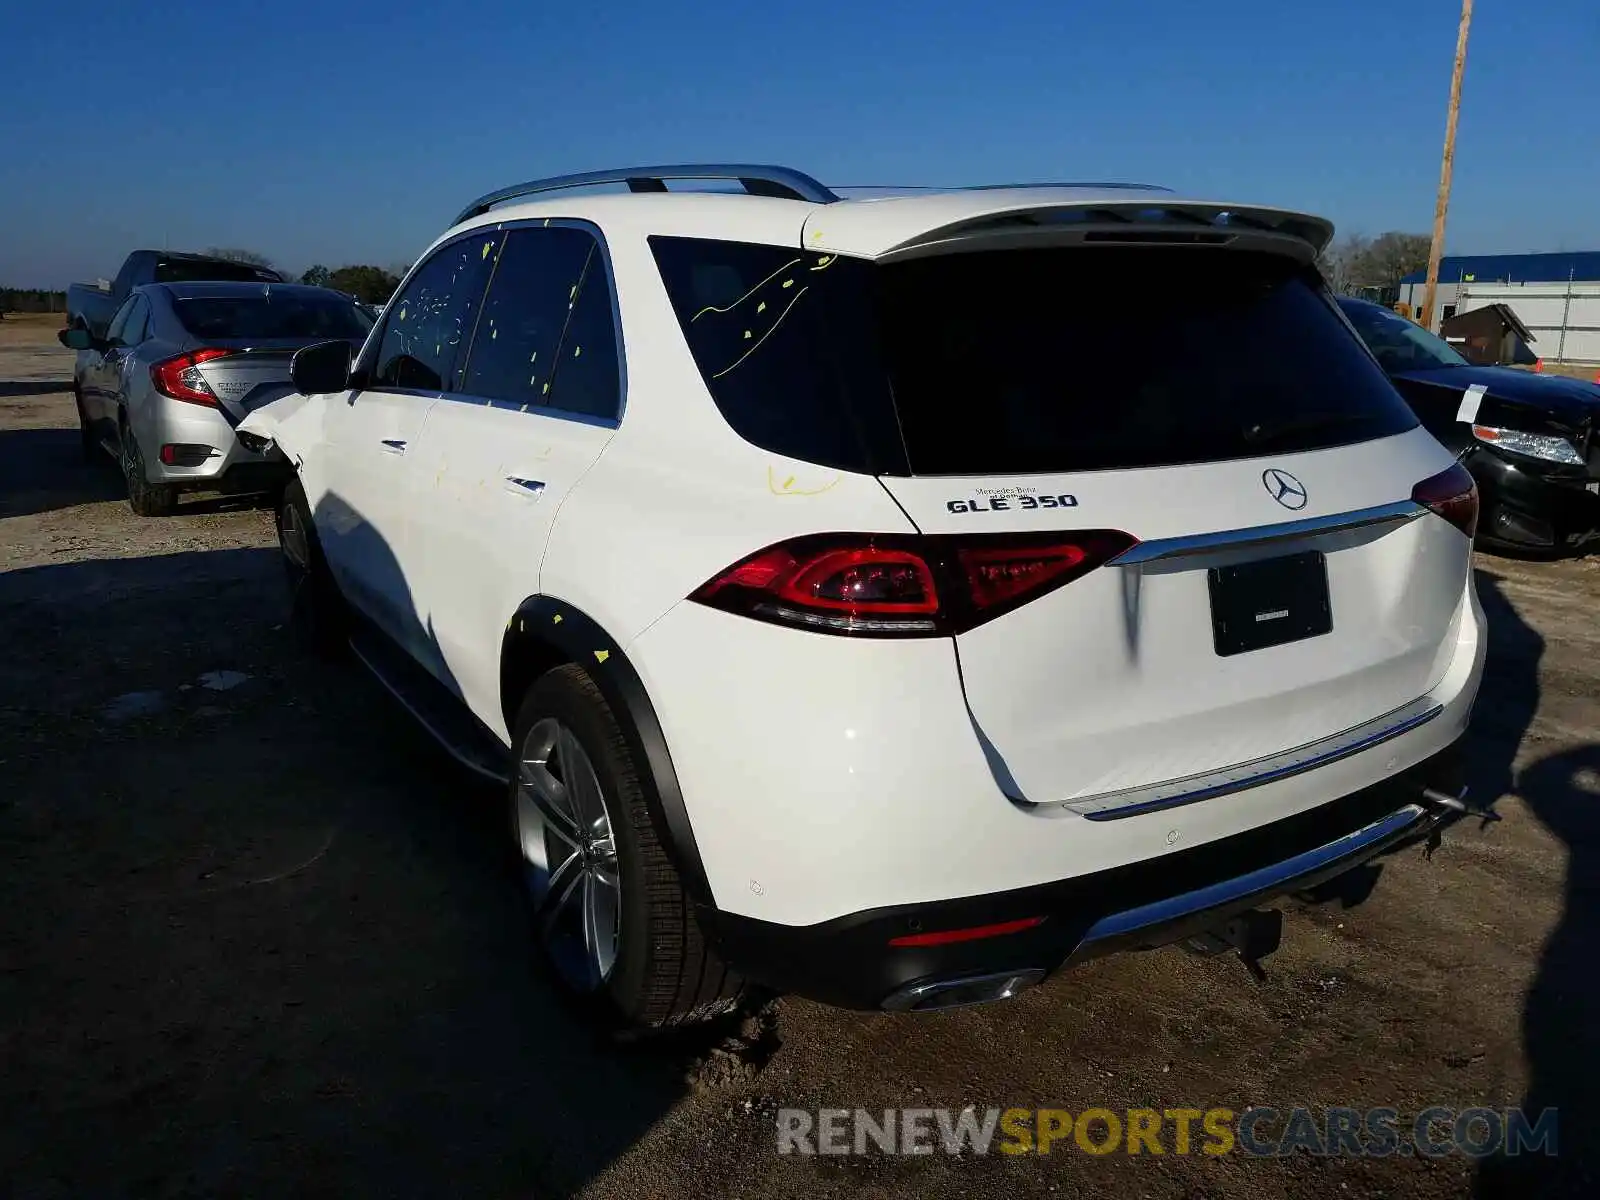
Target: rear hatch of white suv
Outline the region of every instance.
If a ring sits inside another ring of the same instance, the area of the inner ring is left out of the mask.
[[[1015,799],[1106,818],[1195,799],[1379,744],[1436,712],[1428,696],[1451,662],[1470,569],[1471,483],[1417,421],[1337,312],[1309,264],[1315,246],[1264,237],[1248,247],[1166,224],[1101,240],[1009,242],[999,249],[968,239],[882,260],[688,239],[652,238],[657,260],[709,389],[737,432],[767,450],[877,476],[919,533],[881,539],[886,570],[912,572],[908,586],[937,593],[920,628],[904,588],[882,624],[865,619],[832,632],[952,638],[972,725],[1004,790]]]

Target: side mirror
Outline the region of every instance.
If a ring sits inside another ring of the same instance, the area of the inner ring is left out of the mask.
[[[95,349],[99,341],[89,330],[81,327],[73,327],[58,331],[57,337],[60,344],[69,349],[77,351]]]
[[[323,394],[343,391],[348,387],[353,350],[349,342],[339,340],[324,342],[305,347],[296,352],[291,362],[291,380],[296,391],[303,395]]]

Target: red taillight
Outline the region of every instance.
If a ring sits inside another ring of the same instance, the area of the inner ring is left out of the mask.
[[[213,406],[219,403],[215,394],[197,369],[202,363],[229,355],[233,351],[217,348],[207,348],[169,358],[152,364],[150,368],[152,383],[159,392],[171,398],[190,403]]]
[[[952,930],[904,935],[890,939],[889,945],[899,947],[921,947],[942,945],[1011,934],[1039,926],[1045,919],[1042,915],[993,924]]]
[[[1097,530],[1037,535],[930,536],[839,534],[808,537],[769,547],[737,563],[697,589],[689,599],[730,612],[822,632],[893,637],[960,634],[1083,575],[1135,544],[1135,539],[1118,531]]]
[[[1469,538],[1474,537],[1479,511],[1479,496],[1475,482],[1469,471],[1458,462],[1449,468],[1417,484],[1412,493],[1412,499],[1433,511],[1459,529]]]

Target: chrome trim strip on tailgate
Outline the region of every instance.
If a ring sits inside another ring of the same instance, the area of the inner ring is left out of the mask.
[[[1177,557],[1262,544],[1370,526],[1410,522],[1429,510],[1411,499],[1353,511],[1296,521],[1140,542],[1109,561],[1107,565],[1128,566]]]
[[[1339,869],[1355,865],[1381,852],[1385,847],[1426,826],[1425,810],[1411,803],[1384,818],[1335,841],[1240,876],[1159,901],[1105,916],[1088,929],[1081,945],[1133,933],[1204,912],[1314,884]]]
[[[1425,724],[1443,711],[1443,705],[1426,695],[1384,715],[1321,740],[1230,767],[1140,787],[1104,793],[1039,807],[1060,807],[1096,821],[1119,819],[1226,795],[1270,783],[1352,756]]]

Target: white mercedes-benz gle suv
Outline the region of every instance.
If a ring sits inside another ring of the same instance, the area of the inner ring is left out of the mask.
[[[339,340],[298,352],[292,394],[249,414],[242,435],[295,468],[277,513],[298,626],[322,649],[350,647],[431,732],[478,772],[506,781],[508,850],[531,903],[533,936],[561,984],[616,1022],[653,1027],[717,1013],[753,984],[862,1008],[926,1009],[1007,996],[1095,953],[1202,939],[1261,953],[1264,900],[1309,890],[1435,829],[1462,805],[1455,755],[1480,679],[1486,638],[1470,570],[1477,497],[1468,473],[1415,420],[1332,301],[1313,265],[1332,228],[1315,216],[1110,185],[978,188],[847,199],[792,169],[735,165],[635,168],[523,183],[475,201],[417,262],[360,351]]]

